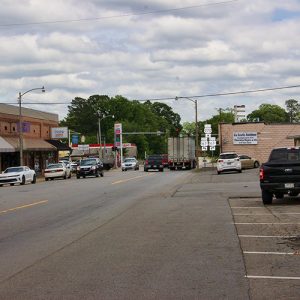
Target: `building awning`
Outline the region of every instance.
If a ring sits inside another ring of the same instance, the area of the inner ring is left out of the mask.
[[[47,142],[48,143],[52,145],[59,151],[72,151],[72,147],[71,149],[67,144],[60,142],[62,141],[56,140],[46,140]]]
[[[26,151],[56,151],[57,149],[52,145],[48,143],[45,140],[41,139],[29,138],[24,137],[23,140],[23,150]],[[5,137],[5,140],[10,144],[17,150],[15,151],[19,151],[19,138],[17,137]]]
[[[16,149],[12,146],[14,145],[12,145],[5,140],[4,138],[0,137],[0,153],[11,152],[16,152]]]

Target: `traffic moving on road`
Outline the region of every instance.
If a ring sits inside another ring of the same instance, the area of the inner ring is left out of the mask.
[[[100,179],[93,176],[87,180],[55,180],[50,183],[41,181],[37,184],[2,188],[0,192],[0,299],[56,299],[62,297],[76,299],[94,298],[113,299],[119,298],[138,299],[151,298],[150,284],[155,287],[156,298],[188,299],[197,294],[196,299],[269,299],[275,291],[278,299],[296,299],[299,292],[299,259],[300,245],[298,236],[300,220],[299,199],[290,196],[277,200],[271,208],[265,207],[260,198],[258,169],[245,170],[242,174],[230,171],[224,176],[217,176],[214,167],[198,172],[191,171],[173,172],[167,168],[164,172],[123,172],[119,169],[107,171],[105,177]]]

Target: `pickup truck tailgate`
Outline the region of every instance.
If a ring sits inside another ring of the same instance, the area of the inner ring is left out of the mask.
[[[272,183],[273,182],[283,182],[281,183],[288,182],[300,182],[300,161],[299,163],[292,162],[294,163],[289,164],[285,162],[286,163],[274,162],[268,162],[270,163],[266,163],[263,165],[264,173],[264,181]]]

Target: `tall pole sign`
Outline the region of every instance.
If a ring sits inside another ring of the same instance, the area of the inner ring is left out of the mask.
[[[120,148],[121,162],[122,164],[123,159],[122,142],[122,124],[120,123],[115,123],[114,126],[114,130],[115,142],[114,140],[115,147],[116,147]],[[116,165],[117,167],[117,164]]]

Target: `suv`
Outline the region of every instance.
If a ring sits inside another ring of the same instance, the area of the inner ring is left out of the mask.
[[[221,153],[217,161],[217,173],[219,174],[224,171],[238,171],[240,174],[242,171],[241,162],[239,157],[236,153],[232,152],[227,152],[229,153]]]
[[[78,179],[82,176],[84,178],[87,176],[92,176],[99,177],[99,174],[102,178],[104,175],[103,164],[99,158],[89,158],[85,159],[82,159],[77,167],[76,174],[77,179]]]

